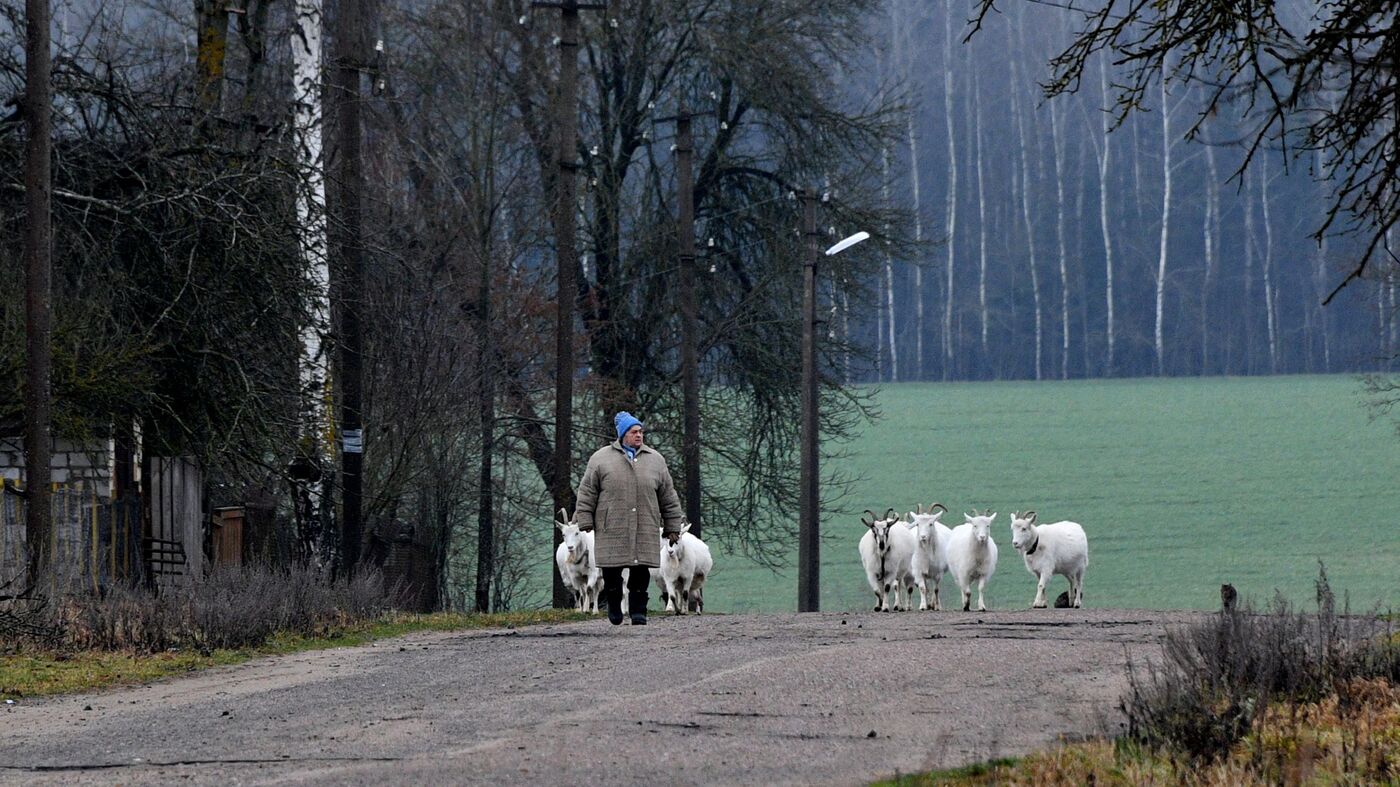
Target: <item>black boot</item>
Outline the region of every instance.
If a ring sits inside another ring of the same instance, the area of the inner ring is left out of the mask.
[[[648,600],[648,594],[644,592],[640,593],[632,592],[628,594],[629,609],[632,625],[646,625],[647,621],[646,612]]]
[[[620,575],[615,578],[605,576],[604,593],[607,609],[608,619],[612,625],[619,625],[623,622],[622,601],[623,588]]]

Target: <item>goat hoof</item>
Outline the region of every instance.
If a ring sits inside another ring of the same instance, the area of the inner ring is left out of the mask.
[[[1047,604],[1043,602],[1041,603],[1034,603],[1032,606],[1033,609],[1042,609],[1047,608]]]

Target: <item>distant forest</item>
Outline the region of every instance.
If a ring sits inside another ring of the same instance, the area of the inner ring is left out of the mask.
[[[1186,134],[1201,118],[1205,86],[1150,90],[1147,102],[1116,129],[1112,89],[1121,75],[1107,57],[1094,59],[1076,93],[1047,101],[1041,86],[1052,75],[1047,63],[1064,49],[1081,17],[1060,8],[1032,3],[1004,3],[965,44],[974,3],[895,0],[872,22],[870,70],[849,76],[848,91],[871,98],[883,93],[910,106],[904,143],[881,152],[891,206],[907,210],[920,246],[917,252],[888,254],[872,286],[879,304],[844,313],[839,325],[856,344],[879,349],[872,362],[851,368],[854,380],[1039,379],[1153,375],[1230,375],[1391,370],[1397,344],[1395,260],[1387,254],[1325,307],[1321,303],[1345,278],[1357,258],[1359,242],[1333,227],[1321,241],[1311,237],[1323,224],[1329,183],[1314,176],[1327,164],[1310,151],[1261,149],[1241,175],[1251,119],[1244,106],[1205,118],[1194,138]]]

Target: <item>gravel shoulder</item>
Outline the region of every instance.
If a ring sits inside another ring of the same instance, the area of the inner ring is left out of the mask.
[[[359,647],[270,658],[146,686],[26,702],[0,708],[0,783],[306,783],[375,784],[384,782],[682,784],[860,784],[885,776],[1025,753],[1062,739],[1117,731],[1126,660],[1153,657],[1166,627],[1195,619],[1200,613],[1090,609],[971,613],[954,612],[654,617],[649,627],[611,626],[604,620],[516,629],[415,635]]]

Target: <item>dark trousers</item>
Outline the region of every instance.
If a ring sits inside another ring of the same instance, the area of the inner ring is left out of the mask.
[[[647,598],[647,591],[650,580],[648,567],[635,565],[630,567],[627,585],[629,607],[631,611],[645,613]],[[609,605],[616,604],[620,606],[623,589],[622,571],[624,567],[602,567],[604,582],[604,598]]]

